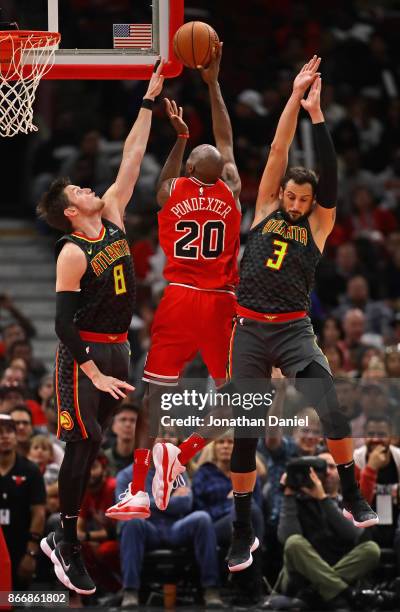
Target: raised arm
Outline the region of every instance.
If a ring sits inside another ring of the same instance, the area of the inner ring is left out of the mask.
[[[233,144],[233,136],[230,118],[223,98],[218,79],[221,59],[223,43],[221,42],[213,48],[211,61],[208,68],[198,67],[204,80],[208,86],[210,98],[212,117],[213,132],[217,148],[222,156],[225,163],[222,177],[229,186],[237,199],[240,196],[241,184],[240,178],[234,157]]]
[[[274,139],[271,146],[267,162],[260,182],[256,204],[255,217],[253,225],[257,224],[273,210],[277,203],[281,181],[287,167],[289,150],[295,134],[301,102],[305,92],[319,75],[317,72],[321,59],[315,56],[304,65],[294,81],[292,93],[280,117]]]
[[[157,186],[157,202],[161,208],[168,198],[170,193],[170,187],[172,179],[180,176],[184,153],[189,135],[189,128],[183,120],[183,108],[178,106],[174,100],[169,100],[165,97],[166,111],[172,125],[176,132],[177,136],[176,141],[162,169]]]
[[[326,240],[333,228],[336,216],[336,207],[338,187],[338,173],[336,152],[320,106],[321,78],[317,77],[313,84],[306,99],[301,102],[302,106],[309,113],[312,123],[313,134],[319,167],[319,177],[316,194],[316,205],[310,217],[310,225],[314,240],[322,252]]]
[[[150,79],[147,91],[143,99],[143,103],[136,120],[124,144],[123,154],[121,163],[116,180],[107,191],[102,198],[105,202],[103,213],[104,217],[114,222],[121,227],[123,220],[124,211],[131,198],[135,184],[138,178],[141,164],[145,153],[150,132],[152,117],[152,106],[155,99],[161,91],[164,79],[161,73],[163,66],[163,62],[161,61],[156,71]]]

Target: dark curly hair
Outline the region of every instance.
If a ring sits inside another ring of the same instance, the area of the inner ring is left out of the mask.
[[[65,187],[71,184],[69,179],[64,177],[54,180],[49,189],[42,197],[36,209],[37,215],[51,226],[65,233],[72,232],[73,228],[71,223],[67,216],[64,215],[64,211],[70,204],[67,196],[65,193]]]
[[[296,167],[292,167],[288,169],[281,182],[281,187],[285,189],[289,181],[293,180],[295,184],[302,185],[307,183],[311,184],[313,195],[314,197],[316,192],[318,181],[317,175],[313,170],[309,170],[303,167],[300,166]]]

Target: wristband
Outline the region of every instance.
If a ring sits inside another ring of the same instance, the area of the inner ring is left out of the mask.
[[[187,139],[190,137],[189,133],[181,133],[183,134],[178,134],[178,138],[182,138]]]
[[[154,102],[155,101],[147,98],[144,98],[142,101],[141,108],[144,108],[149,110],[153,110]]]
[[[85,541],[90,541],[91,539],[90,531],[86,531],[85,536]]]

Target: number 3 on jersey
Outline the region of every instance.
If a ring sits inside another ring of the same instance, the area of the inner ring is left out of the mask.
[[[179,258],[194,259],[199,259],[199,254],[206,259],[215,259],[223,252],[225,239],[225,223],[220,220],[211,220],[207,221],[202,225],[196,221],[180,221],[176,223],[175,228],[176,232],[185,232],[183,236],[177,240],[174,245],[174,255]],[[200,246],[193,244],[199,237],[201,241]]]
[[[126,286],[123,267],[123,263],[114,267],[113,272],[114,276],[115,294],[118,295],[126,293]]]
[[[280,270],[284,259],[287,253],[288,243],[281,241],[277,240],[273,240],[273,245],[277,247],[273,252],[276,258],[269,258],[266,262],[266,266],[275,270]]]

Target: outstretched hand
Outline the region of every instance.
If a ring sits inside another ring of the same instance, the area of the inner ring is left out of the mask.
[[[197,66],[205,83],[210,84],[218,81],[219,72],[222,53],[223,42],[219,42],[213,46],[211,53],[211,59],[210,63],[206,68],[200,65]]]
[[[149,82],[147,91],[144,97],[145,98],[153,100],[159,95],[162,89],[164,80],[164,76],[161,74],[165,64],[165,60],[161,60],[158,66],[156,71],[153,73]]]
[[[188,134],[189,130],[187,124],[183,120],[183,108],[178,106],[174,100],[169,100],[168,98],[164,98],[166,107],[166,111],[171,123],[177,134]]]
[[[306,91],[314,82],[321,74],[317,72],[321,61],[321,58],[314,55],[312,59],[307,63],[303,66],[299,73],[296,77],[293,84],[293,92],[298,94],[302,97]]]
[[[92,378],[92,382],[95,387],[101,391],[108,393],[115,399],[126,398],[126,393],[122,389],[129,391],[134,391],[135,387],[126,382],[113,377],[105,375],[99,372]]]
[[[301,100],[301,104],[304,109],[312,116],[321,111],[320,103],[321,85],[321,77],[317,76],[312,84],[308,94],[306,98]]]

